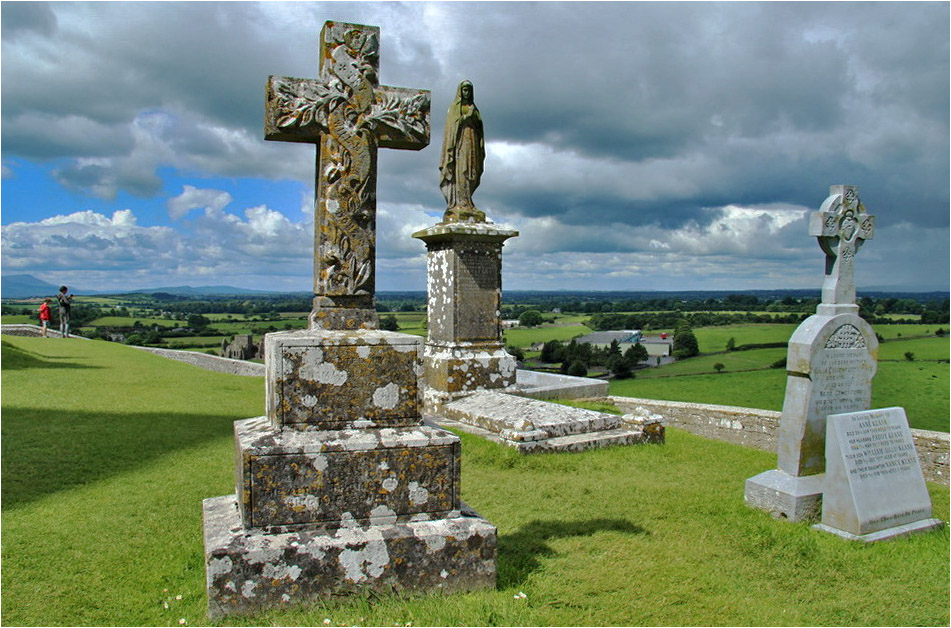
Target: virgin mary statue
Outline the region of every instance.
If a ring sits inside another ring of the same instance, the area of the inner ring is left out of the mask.
[[[485,214],[476,208],[472,200],[472,194],[480,183],[485,155],[483,126],[480,114],[473,101],[473,84],[466,79],[458,87],[456,97],[449,109],[446,122],[440,168],[440,187],[447,202],[447,209],[443,218],[443,222],[486,222]]]

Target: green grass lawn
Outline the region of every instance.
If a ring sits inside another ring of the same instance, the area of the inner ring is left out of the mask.
[[[498,584],[495,590],[449,596],[355,598],[224,621],[225,625],[415,625],[948,625],[948,530],[866,547],[743,506],[744,479],[776,465],[774,454],[703,439],[671,428],[666,445],[615,448],[572,454],[527,456],[463,433],[462,498],[499,528]],[[3,392],[2,451],[3,595],[0,602],[5,625],[153,625],[206,624],[200,500],[234,491],[232,421],[263,412],[263,380],[215,373],[111,343],[6,337],[2,341]],[[928,484],[937,515],[948,517],[949,489]]]

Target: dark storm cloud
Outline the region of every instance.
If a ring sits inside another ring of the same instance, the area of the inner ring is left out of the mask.
[[[161,168],[205,176],[291,178],[313,185],[315,147],[263,142],[264,83],[268,74],[316,77],[319,28],[329,19],[381,26],[381,83],[432,90],[432,141],[424,151],[380,151],[378,200],[391,230],[410,207],[414,221],[443,211],[437,168],[446,112],[460,79],[471,79],[485,124],[489,155],[476,202],[495,220],[531,225],[512,249],[548,254],[632,251],[643,257],[622,262],[642,270],[660,258],[672,265],[677,255],[703,255],[733,269],[758,256],[813,256],[802,221],[790,222],[775,210],[765,231],[727,206],[818,208],[832,183],[856,184],[881,227],[913,248],[916,229],[947,231],[949,219],[949,5],[945,3],[744,2],[740,3],[604,2],[61,3],[2,3],[2,139],[5,181],[15,181],[15,160],[56,160],[60,184],[103,198],[114,198],[121,189],[143,197],[162,193]],[[768,238],[786,243],[765,253],[720,236],[725,228],[731,238]],[[946,247],[933,253],[936,267],[948,267]],[[717,246],[691,247],[690,238],[709,238]],[[717,257],[723,250],[738,257],[728,264]],[[728,230],[728,220],[738,220],[743,229]],[[409,258],[414,248],[393,248]]]
[[[0,40],[11,41],[28,32],[32,32],[47,36],[51,35],[56,31],[57,19],[49,3],[45,2],[4,2],[0,7]]]

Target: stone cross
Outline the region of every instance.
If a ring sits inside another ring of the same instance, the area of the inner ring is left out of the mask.
[[[377,328],[377,317],[374,309],[377,147],[419,150],[428,145],[430,136],[430,91],[378,85],[379,55],[379,27],[327,21],[321,32],[319,80],[269,76],[267,88],[265,139],[319,144],[316,171],[314,282],[314,308],[310,318],[310,328],[336,329]]]
[[[817,237],[821,248],[826,254],[825,278],[822,290],[822,303],[832,305],[850,305],[855,303],[856,297],[854,278],[854,256],[865,241],[872,239],[874,234],[874,216],[867,214],[865,206],[860,202],[857,186],[841,185],[832,185],[830,189],[830,194],[818,210],[810,216],[809,227],[809,234]]]

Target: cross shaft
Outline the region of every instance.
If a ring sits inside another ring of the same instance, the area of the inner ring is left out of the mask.
[[[822,303],[832,305],[850,305],[856,302],[854,275],[854,257],[865,241],[874,238],[874,216],[868,214],[858,195],[858,186],[832,185],[829,194],[818,211],[810,215],[809,234],[817,237],[820,246],[826,254],[825,275],[822,291]]]
[[[375,271],[377,147],[418,150],[428,145],[430,134],[430,91],[386,86],[378,84],[379,56],[379,27],[326,21],[321,33],[319,80],[272,76],[268,79],[264,139],[318,144],[315,183],[314,307],[310,319],[311,328],[337,329],[374,328],[378,326],[374,303]]]

